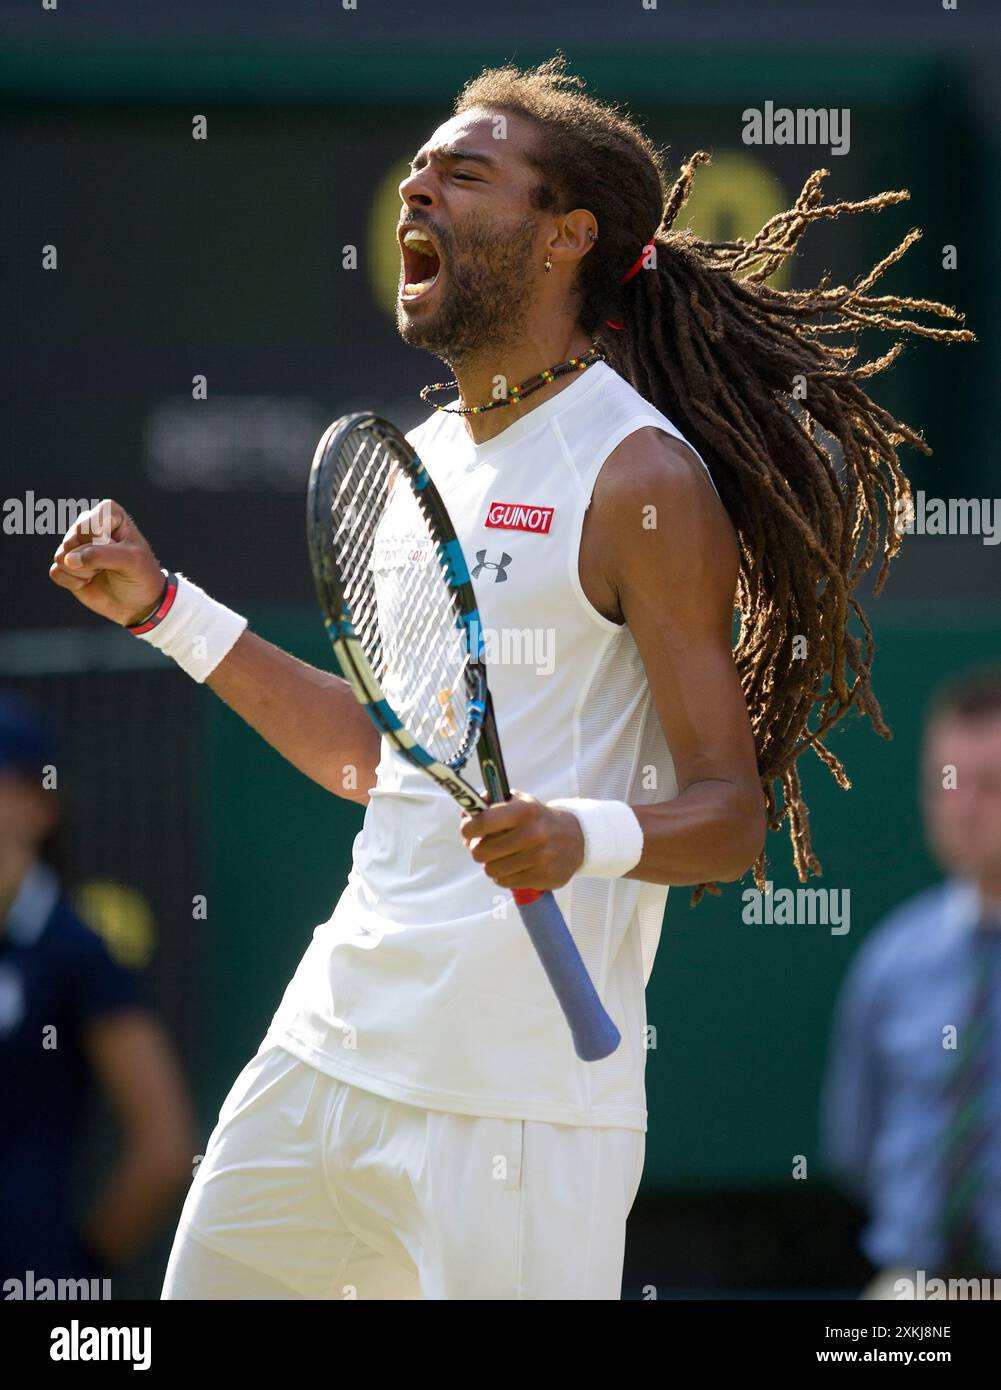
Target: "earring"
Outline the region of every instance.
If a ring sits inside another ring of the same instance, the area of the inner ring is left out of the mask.
[[[546,273],[551,272],[552,268],[551,256],[548,252],[546,259],[544,263],[544,269]]]

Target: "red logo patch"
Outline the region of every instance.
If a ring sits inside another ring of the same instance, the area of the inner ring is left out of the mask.
[[[488,507],[487,515],[484,525],[489,528],[525,531],[540,534],[548,534],[555,508],[532,505],[501,502],[491,502]]]

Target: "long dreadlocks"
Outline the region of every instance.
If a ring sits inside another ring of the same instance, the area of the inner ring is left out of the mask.
[[[871,565],[883,533],[883,558],[872,593],[878,597],[900,542],[899,519],[911,505],[911,489],[895,451],[904,442],[929,455],[922,436],[877,405],[859,384],[897,359],[901,342],[877,359],[852,367],[858,346],[826,343],[826,337],[877,328],[946,341],[972,341],[969,330],[924,325],[907,316],[919,312],[964,322],[957,310],[933,301],[872,293],[877,281],[921,235],[915,228],[856,285],[781,291],[765,283],[793,253],[811,222],[885,208],[909,198],[903,189],[852,202],[823,203],[823,169],[811,174],[792,208],[770,219],[752,239],[713,244],[673,228],[707,153],[695,153],[668,189],[662,154],[620,108],[585,95],[583,79],[567,73],[563,54],[525,72],[512,65],[486,70],[464,86],[455,103],[455,114],[477,107],[513,113],[535,122],[542,135],[528,157],[541,176],[532,198],[539,212],[588,208],[598,220],[599,236],[580,265],[576,288],[581,328],[601,334],[609,363],[684,433],[705,459],[739,538],[741,560],[736,599],[741,626],[733,654],[751,719],[769,827],[777,830],[787,814],[799,881],[822,871],[813,849],[796,760],[809,746],[845,789],[851,785],[841,761],[824,745],[823,735],[855,706],[884,738],[892,738],[872,688],[873,634],[853,591]],[[622,272],[652,240],[644,271],[623,287]],[[765,886],[765,852],[753,867],[758,889]],[[717,884],[699,884],[692,895],[693,906],[707,889],[718,894]],[[848,630],[852,611],[862,628],[862,641]],[[625,331],[603,333],[609,319]]]

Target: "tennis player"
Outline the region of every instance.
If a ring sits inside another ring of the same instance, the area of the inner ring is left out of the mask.
[[[465,86],[450,118],[421,145],[401,189],[399,330],[404,340],[446,361],[455,377],[422,393],[435,409],[408,437],[443,494],[474,577],[501,737],[515,797],[473,818],[381,741],[345,682],[280,652],[185,576],[164,572],[132,519],[113,501],[81,519],[58,547],[50,576],[87,606],[158,647],[210,688],[299,769],[331,792],[367,806],[346,890],[313,938],[261,1044],[228,1093],[186,1201],[166,1274],[163,1298],[619,1299],[626,1220],[642,1175],[646,1127],[644,998],[670,885],[712,886],[762,868],[767,823],[779,824],[771,784],[781,779],[800,859],[814,865],[793,763],[825,673],[829,724],[856,703],[880,723],[863,650],[847,633],[854,514],[894,487],[895,439],[916,437],[870,402],[840,356],[803,329],[810,312],[901,315],[909,300],[869,306],[869,280],[849,292],[779,293],[746,276],[755,264],[774,271],[820,204],[819,179],[752,245],[711,246],[671,231],[699,158],[668,193],[659,154],[628,116],[587,96],[559,57],[536,69],[495,68]],[[596,1064],[577,1060],[565,1020],[509,896],[517,886],[554,890],[596,987],[623,1036],[617,1051]],[[818,423],[837,444],[853,477],[841,482],[814,431]],[[811,383],[795,414],[787,403],[798,373]],[[738,597],[744,626],[735,652],[731,624]],[[375,563],[411,564],[405,548]]]

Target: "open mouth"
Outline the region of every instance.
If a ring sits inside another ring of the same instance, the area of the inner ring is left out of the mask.
[[[402,233],[401,242],[403,261],[403,285],[400,294],[401,301],[411,302],[429,293],[437,281],[441,265],[439,254],[429,234],[421,228],[411,227]]]

